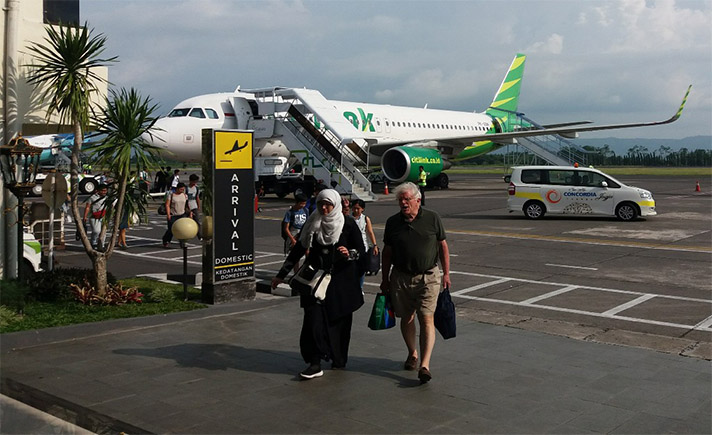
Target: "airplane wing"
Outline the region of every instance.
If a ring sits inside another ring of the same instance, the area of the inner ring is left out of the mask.
[[[487,141],[498,143],[512,143],[514,139],[521,137],[527,137],[547,135],[560,135],[566,137],[573,138],[580,132],[608,130],[661,125],[672,123],[679,119],[692,86],[690,84],[677,112],[669,119],[662,121],[600,125],[588,125],[590,121],[584,121],[560,124],[556,124],[542,128],[538,128],[499,133],[473,135],[457,137],[431,138],[425,141],[434,144],[444,144],[452,147],[454,156],[467,146],[471,146],[474,142]],[[383,141],[370,146],[370,152],[379,156],[392,147],[399,146],[416,145],[411,141]]]

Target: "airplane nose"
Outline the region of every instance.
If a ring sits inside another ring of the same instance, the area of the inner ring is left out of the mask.
[[[166,129],[162,128],[163,120],[158,120],[151,131],[151,134],[147,133],[143,133],[141,137],[143,140],[152,145],[162,149],[167,149],[169,144],[169,135]]]

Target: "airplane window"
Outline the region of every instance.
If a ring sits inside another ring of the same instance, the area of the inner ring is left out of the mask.
[[[408,123],[408,127],[411,127],[411,123],[409,121]]]
[[[216,111],[212,109],[208,108],[206,108],[205,111],[207,114],[208,118],[213,119],[219,119],[219,117]]]
[[[201,108],[193,108],[190,112],[189,116],[191,117],[200,118],[205,118],[205,116]]]
[[[177,108],[173,110],[172,110],[168,116],[169,117],[180,117],[187,116],[189,112],[189,108]]]
[[[389,126],[389,122],[387,119],[385,122],[386,127],[387,126]]]

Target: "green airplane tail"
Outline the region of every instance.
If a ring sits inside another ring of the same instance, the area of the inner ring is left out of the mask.
[[[504,126],[508,126],[516,117],[513,115],[517,110],[526,57],[524,54],[516,54],[513,61],[490,106],[485,112]]]

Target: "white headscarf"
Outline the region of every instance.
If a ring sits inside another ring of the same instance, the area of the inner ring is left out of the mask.
[[[337,242],[341,234],[344,223],[344,216],[342,212],[341,202],[341,198],[337,191],[330,189],[325,189],[320,192],[316,198],[317,208],[314,213],[310,215],[301,232],[300,241],[304,247],[309,248],[314,235],[316,235],[317,241],[323,245],[331,245]],[[318,203],[322,201],[328,202],[334,205],[333,211],[323,216],[319,211]]]

